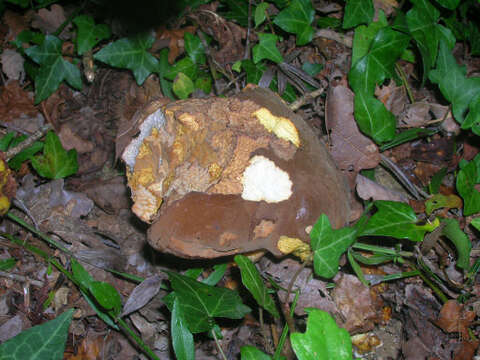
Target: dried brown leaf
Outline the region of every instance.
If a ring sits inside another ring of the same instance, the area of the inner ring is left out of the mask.
[[[361,199],[366,200],[372,199],[373,200],[386,200],[404,202],[408,202],[408,199],[406,195],[397,191],[387,188],[359,174],[356,178],[356,187],[357,193]]]
[[[327,96],[326,112],[327,122],[327,126],[331,132],[331,142],[330,150],[333,157],[340,169],[352,171],[357,174],[360,170],[376,167],[380,161],[380,155],[377,147],[369,138],[362,134],[358,128],[353,115],[353,103],[354,95],[347,87],[340,85],[329,89]]]
[[[135,287],[126,302],[123,309],[121,316],[125,316],[141,308],[145,305],[158,293],[160,289],[160,285],[162,280],[160,276],[157,275],[146,278],[142,283]]]
[[[468,327],[470,326],[476,316],[474,312],[466,310],[463,305],[459,304],[454,300],[449,300],[443,305],[438,318],[434,323],[443,330],[448,333],[456,332],[460,333],[463,339],[469,339]]]

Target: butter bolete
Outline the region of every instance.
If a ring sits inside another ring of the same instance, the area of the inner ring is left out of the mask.
[[[132,210],[141,219],[152,224],[148,231],[148,241],[156,249],[185,258],[212,258],[264,249],[279,257],[282,253],[277,246],[279,239],[287,237],[308,241],[308,230],[322,213],[327,214],[334,228],[343,226],[349,217],[349,192],[343,177],[334,164],[323,142],[317,137],[302,118],[291,111],[277,95],[263,88],[248,86],[242,93],[230,98],[189,99],[162,106],[151,104],[136,115],[140,124],[139,135],[130,142],[122,156],[127,166],[128,181],[134,202]]]

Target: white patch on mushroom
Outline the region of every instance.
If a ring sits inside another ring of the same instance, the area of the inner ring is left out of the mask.
[[[152,133],[152,129],[155,128],[159,129],[165,125],[165,117],[162,109],[159,109],[147,117],[139,127],[140,133],[137,137],[133,139],[130,143],[125,149],[122,155],[122,159],[127,165],[131,170],[134,167],[139,150],[140,147],[146,137],[147,137]]]
[[[289,177],[288,173],[277,167],[274,162],[263,156],[255,156],[250,159],[249,165],[244,171],[242,180],[243,188],[242,197],[244,200],[257,201],[261,201],[263,200],[269,203],[277,203],[288,199],[292,194],[292,183]]]

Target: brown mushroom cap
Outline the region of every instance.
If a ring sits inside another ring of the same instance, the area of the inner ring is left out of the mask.
[[[164,121],[153,121],[148,133],[141,135],[141,141],[135,139],[137,148],[127,157],[129,183],[135,203],[133,209],[144,221],[154,221],[148,232],[148,242],[158,250],[189,258],[211,258],[264,249],[278,256],[282,255],[276,244],[281,236],[308,241],[307,228],[315,223],[322,213],[327,214],[334,228],[343,226],[349,218],[348,191],[342,174],[337,170],[323,142],[317,138],[306,122],[292,111],[277,95],[265,89],[249,86],[241,93],[229,99],[215,98],[201,100],[193,99],[170,104],[161,110],[165,117]]]

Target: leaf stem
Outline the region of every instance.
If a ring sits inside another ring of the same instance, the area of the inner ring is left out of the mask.
[[[146,354],[152,359],[156,360],[160,360],[158,356],[146,345],[143,341],[128,325],[122,318],[118,318],[116,319],[119,325],[124,331],[130,335]]]
[[[352,247],[356,249],[370,251],[376,253],[380,253],[389,255],[398,256],[406,258],[415,256],[413,252],[401,251],[378,246],[357,242],[352,245]]]
[[[211,333],[215,341],[217,347],[221,355],[224,360],[228,360],[224,353],[222,348],[217,337],[214,328],[213,330],[212,328]]]

